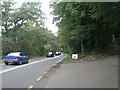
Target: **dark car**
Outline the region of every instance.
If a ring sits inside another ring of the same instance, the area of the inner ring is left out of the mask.
[[[16,64],[28,63],[29,62],[29,58],[27,56],[23,56],[25,55],[21,52],[12,52],[14,53],[9,53],[8,55],[4,57],[4,61],[7,66],[9,63],[15,63],[13,64],[17,63]]]
[[[59,52],[56,52],[55,56],[56,54],[56,56],[59,55]]]
[[[61,55],[61,52],[59,52],[59,55]]]
[[[49,52],[49,54],[48,52],[46,57],[54,57],[54,56],[53,52]]]

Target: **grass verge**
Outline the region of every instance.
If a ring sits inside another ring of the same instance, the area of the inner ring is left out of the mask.
[[[79,59],[75,60],[73,60],[71,56],[72,56],[72,54],[68,54],[68,56],[64,59],[61,61],[64,63],[75,62],[88,61],[99,59],[105,58],[105,57],[113,55],[118,54],[118,46],[116,46],[112,48],[106,52],[100,53],[96,53],[95,51],[91,51],[90,53],[85,54],[85,56],[84,56],[80,54],[78,54],[79,58],[78,56]]]
[[[73,61],[71,58],[71,55],[69,55],[61,61],[64,63],[65,63]]]
[[[0,64],[4,63],[4,60],[0,60]]]
[[[66,58],[61,61],[64,63],[68,63],[72,62],[72,63],[84,61],[89,61],[99,59],[105,58],[106,57],[110,55],[102,54],[97,54],[91,55],[87,55],[83,57],[82,55],[79,55],[79,59],[75,59],[73,60],[70,54],[66,57]]]

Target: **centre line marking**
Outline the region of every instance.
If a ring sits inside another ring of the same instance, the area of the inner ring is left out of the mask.
[[[37,63],[50,60],[58,57],[54,57],[52,58],[47,58],[42,60],[29,63],[24,65],[18,66],[15,67],[2,70],[0,70],[0,74],[10,71],[23,67]]]
[[[43,59],[43,60],[32,62],[24,65],[18,66],[15,67],[2,70],[0,70],[0,74],[14,70],[20,68],[30,65],[41,62],[50,60],[58,57],[57,55],[56,57]],[[61,60],[65,58],[66,56],[65,57],[61,59]],[[62,55],[61,54],[61,56],[62,56]]]

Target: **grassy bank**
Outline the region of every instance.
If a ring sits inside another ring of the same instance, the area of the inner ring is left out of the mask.
[[[105,57],[113,55],[114,54],[91,54],[85,55],[83,58],[83,56],[79,54],[78,60],[77,58],[76,60],[74,59],[73,61],[72,57],[72,53],[71,55],[69,54],[66,58],[61,61],[64,63],[68,63],[73,62],[71,63],[76,62],[87,61],[99,59],[105,58]]]
[[[72,60],[71,55],[69,55],[61,61],[64,63],[73,61]]]
[[[77,60],[73,60],[72,58],[72,54],[68,54],[68,56],[64,59],[61,61],[64,63],[75,62],[79,62],[89,60],[101,59],[106,57],[109,56],[116,54],[117,54],[118,48],[116,47],[114,48],[112,48],[106,52],[100,53],[93,52],[95,51],[85,54],[84,56],[80,54],[78,54],[78,59]]]
[[[4,60],[0,60],[0,64],[4,63]]]
[[[79,61],[83,58],[84,58],[82,55],[78,54],[79,58],[78,56],[78,59],[72,59],[72,54],[68,54],[68,56],[64,59],[61,61],[64,63],[75,62]]]

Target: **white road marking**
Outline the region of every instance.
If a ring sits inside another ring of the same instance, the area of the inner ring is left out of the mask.
[[[23,67],[37,63],[45,61],[52,59],[54,58],[48,58],[43,60],[33,62],[19,66],[13,67],[14,68],[5,69],[0,71],[0,74],[10,71]],[[53,57],[55,58],[57,57]]]
[[[44,74],[47,74],[47,72],[44,72]]]
[[[43,77],[41,76],[36,80],[38,81]]]
[[[12,68],[1,70],[0,69],[0,74],[14,70],[20,68],[30,65],[37,63],[38,63],[49,60],[59,57],[58,56],[51,58],[47,58],[43,60],[33,62],[26,64],[18,66]],[[66,56],[65,57],[61,59],[61,60],[65,58]],[[61,55],[60,54],[60,56],[61,56]],[[60,60],[59,59],[59,61],[60,61]]]
[[[32,86],[31,85],[28,89],[28,90],[34,87]]]
[[[60,60],[55,63],[58,63],[62,60]]]

